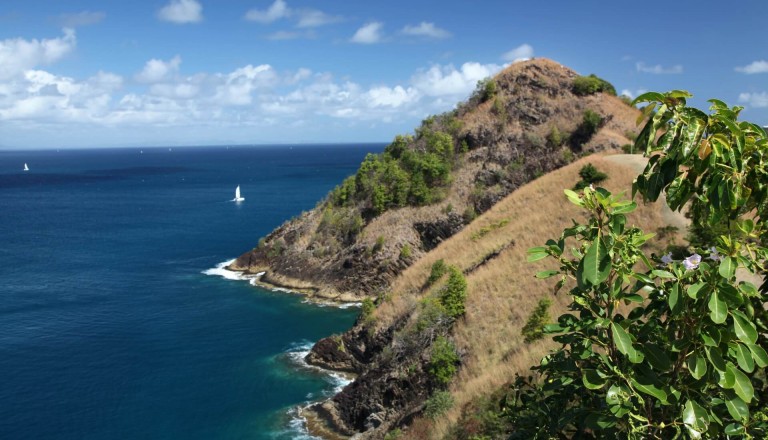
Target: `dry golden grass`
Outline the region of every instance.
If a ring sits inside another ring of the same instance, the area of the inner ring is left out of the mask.
[[[579,180],[578,170],[589,161],[610,177],[601,185],[614,192],[629,191],[638,165],[629,163],[632,159],[621,160],[593,155],[544,176],[522,187],[497,204],[462,231],[444,242],[401,274],[393,283],[391,300],[381,305],[376,312],[378,328],[386,327],[397,317],[413,311],[422,295],[420,289],[429,274],[431,266],[438,258],[465,271],[490,253],[512,242],[498,256],[467,275],[469,293],[466,305],[466,315],[454,325],[453,336],[458,349],[463,354],[462,367],[451,389],[455,402],[453,409],[431,430],[433,438],[442,438],[456,421],[464,405],[481,395],[487,395],[514,377],[515,373],[524,373],[542,357],[552,345],[546,342],[524,344],[520,330],[540,298],[552,296],[553,280],[537,280],[533,274],[546,268],[552,268],[554,261],[547,259],[534,263],[526,263],[527,248],[542,245],[547,239],[558,237],[562,229],[571,225],[571,219],[583,220],[585,215],[563,197],[563,189],[571,187]],[[640,208],[628,218],[628,222],[651,232],[670,223],[661,211],[661,203],[645,205],[639,202]],[[569,299],[564,291],[553,299],[550,315],[554,318],[565,312]],[[504,221],[509,222],[474,240],[470,238],[481,228]]]

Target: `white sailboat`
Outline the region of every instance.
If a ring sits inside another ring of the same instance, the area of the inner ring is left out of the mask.
[[[236,188],[235,193],[235,198],[231,201],[237,202],[241,202],[245,200],[243,197],[241,197],[240,187],[239,184]]]
[[[29,167],[28,167],[27,163],[24,163],[24,166],[23,171],[29,171]]]

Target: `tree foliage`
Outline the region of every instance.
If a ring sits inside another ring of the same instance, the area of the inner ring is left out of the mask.
[[[613,438],[766,438],[768,426],[765,416],[766,319],[765,298],[752,283],[736,280],[736,268],[753,273],[764,271],[768,250],[763,244],[767,235],[765,220],[768,210],[768,141],[764,130],[755,124],[737,121],[739,107],[730,108],[720,101],[712,99],[711,115],[686,105],[687,92],[675,91],[666,94],[646,93],[634,102],[651,102],[647,115],[656,108],[636,142],[649,156],[648,166],[633,184],[633,192],[653,202],[664,192],[669,207],[678,211],[688,204],[699,213],[693,220],[704,227],[724,222],[730,225],[714,241],[678,262],[669,256],[656,260],[648,259],[641,247],[652,235],[627,225],[626,214],[635,209],[635,202],[622,200],[602,188],[585,188],[580,194],[566,189],[566,198],[589,213],[588,222],[567,228],[559,238],[529,251],[529,261],[554,257],[560,267],[539,273],[539,277],[559,276],[558,289],[572,279],[570,311],[547,329],[562,346],[543,359],[536,369],[543,379],[543,385],[526,391],[526,404],[548,408],[549,422],[536,425],[516,415],[516,428],[530,435]],[[738,228],[740,237],[729,233]],[[567,251],[566,242],[576,245]]]
[[[605,173],[598,170],[595,166],[590,163],[588,163],[582,167],[578,173],[581,179],[579,182],[577,182],[573,189],[576,190],[580,190],[590,185],[598,184],[607,179],[608,175]]]
[[[539,300],[538,304],[529,317],[521,332],[526,343],[530,343],[543,338],[545,334],[544,331],[544,327],[551,320],[548,310],[552,303],[549,299],[544,298]]]
[[[581,96],[590,95],[601,92],[616,96],[616,91],[613,85],[609,82],[592,74],[588,76],[579,76],[574,80],[572,88],[573,93]]]

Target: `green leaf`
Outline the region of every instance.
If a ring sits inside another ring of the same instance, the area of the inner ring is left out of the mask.
[[[719,347],[705,347],[705,352],[711,364],[716,370],[721,371],[726,371],[727,366],[722,356],[721,351]]]
[[[655,92],[646,92],[635,98],[632,102],[632,107],[640,103],[647,102],[654,102],[654,103],[663,101],[664,97],[661,93]]]
[[[668,371],[671,367],[671,362],[665,351],[658,347],[657,345],[651,343],[643,345],[642,349],[644,353],[646,358],[651,366],[657,370],[662,371]]]
[[[758,367],[762,368],[766,368],[768,365],[768,355],[764,349],[760,346],[755,344],[746,344],[751,353],[754,360]]]
[[[557,270],[544,270],[546,271],[541,271],[536,274],[535,277],[537,278],[544,279],[549,278],[559,273],[559,271]]]
[[[735,344],[734,348],[737,362],[740,368],[744,371],[748,373],[754,372],[755,362],[751,352],[748,347],[741,344]]]
[[[611,259],[604,241],[599,235],[588,249],[583,261],[582,281],[587,284],[597,285],[606,280],[611,270]]]
[[[735,380],[733,389],[736,394],[743,400],[747,403],[750,403],[754,395],[754,389],[749,378],[741,371],[737,369],[733,368],[733,372]]]
[[[707,366],[706,361],[703,356],[693,353],[686,359],[686,364],[690,373],[694,379],[698,380],[706,374],[707,370]]]
[[[641,383],[634,379],[631,379],[630,381],[633,387],[639,391],[654,397],[661,401],[662,403],[666,403],[667,397],[667,393],[655,385],[651,383]]]
[[[651,273],[656,276],[663,279],[671,279],[675,278],[674,274],[671,273],[667,271],[661,270],[653,270]]]
[[[539,246],[541,247],[534,247],[527,250],[528,255],[527,260],[528,262],[532,262],[540,260],[547,257],[548,255],[547,251],[548,247]]]
[[[726,393],[725,405],[729,413],[734,419],[742,422],[746,422],[749,417],[749,409],[745,402],[733,392],[729,390]]]
[[[636,350],[632,345],[631,337],[629,335],[618,323],[611,323],[611,326],[614,343],[619,351],[623,354],[627,356],[631,363],[639,363],[643,361],[644,355]]]
[[[606,383],[606,379],[601,376],[596,370],[592,369],[583,369],[582,381],[584,385],[587,389],[594,390],[602,388]]]
[[[705,282],[699,282],[688,287],[687,290],[687,294],[690,298],[695,299],[697,299],[699,291],[705,286]]]
[[[583,207],[584,205],[584,201],[579,195],[579,194],[571,190],[567,189],[563,191],[570,202],[578,206]]]
[[[710,312],[710,317],[714,323],[719,324],[724,323],[727,317],[728,309],[726,303],[719,298],[717,290],[712,292],[708,305]]]
[[[674,315],[678,314],[682,309],[682,304],[680,292],[680,288],[678,283],[675,283],[672,287],[669,292],[668,302],[671,313]]]
[[[692,400],[688,400],[684,407],[682,415],[685,425],[700,433],[705,432],[709,423],[709,419],[706,410]]]
[[[734,329],[737,337],[743,342],[751,344],[755,344],[758,336],[755,326],[748,318],[739,311],[734,310],[730,312],[734,322]]]
[[[636,202],[626,202],[616,206],[613,210],[613,214],[623,214],[633,212],[637,207],[637,206]]]
[[[727,279],[731,279],[735,274],[737,263],[736,259],[732,257],[728,256],[723,258],[719,266],[719,272],[721,276]]]

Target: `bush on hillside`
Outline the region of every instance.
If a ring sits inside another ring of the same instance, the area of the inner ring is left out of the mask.
[[[605,180],[609,176],[605,173],[600,171],[590,163],[588,163],[582,167],[578,173],[581,178],[581,180],[575,184],[573,190],[580,190],[586,187],[594,184],[598,184]]]
[[[607,81],[592,74],[588,76],[580,76],[575,79],[574,80],[572,88],[573,93],[580,96],[591,95],[599,92],[606,93],[613,96],[616,96],[616,91],[613,85]]]
[[[440,300],[445,308],[448,315],[452,318],[457,318],[465,313],[465,305],[467,293],[467,283],[465,277],[458,268],[451,266],[448,269],[449,276],[445,286],[441,289],[439,294]]]
[[[533,310],[521,332],[526,343],[531,343],[544,337],[544,326],[548,324],[551,319],[548,310],[552,303],[549,299],[544,298],[540,299],[535,309]]]
[[[597,113],[589,109],[584,112],[581,123],[571,135],[569,140],[571,147],[577,150],[581,150],[584,144],[586,144],[591,139],[601,126],[605,120]]]
[[[432,346],[428,371],[434,380],[441,386],[446,386],[452,379],[458,368],[459,358],[453,343],[443,336],[438,336]]]

